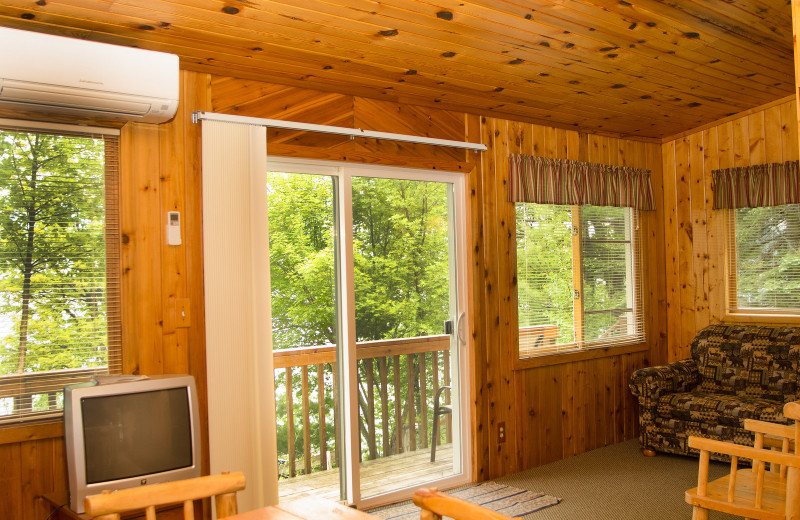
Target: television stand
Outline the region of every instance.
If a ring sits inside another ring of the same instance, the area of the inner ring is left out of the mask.
[[[47,504],[52,515],[49,520],[92,520],[88,515],[75,513],[69,506],[69,494],[67,490],[48,493],[39,497]],[[181,504],[157,508],[158,520],[183,520],[183,509]],[[143,511],[135,511],[121,515],[122,520],[143,520],[145,517]],[[196,518],[203,518],[199,513],[197,501],[195,505]]]

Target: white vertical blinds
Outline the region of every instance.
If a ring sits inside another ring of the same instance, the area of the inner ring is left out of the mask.
[[[203,120],[202,137],[204,267],[206,318],[206,350],[208,391],[210,472],[241,471],[248,477],[247,489],[238,494],[239,508],[244,511],[278,503],[277,463],[271,330],[266,178],[266,131],[263,127]]]
[[[517,256],[517,275],[520,358],[571,350],[644,341],[644,328],[640,282],[641,267],[635,211],[630,208],[552,205],[516,203]]]
[[[92,375],[119,371],[121,363],[119,203],[118,182],[119,138],[106,132],[96,134],[77,132],[61,124],[56,131],[41,126],[33,130],[24,122],[25,128],[0,126],[0,423],[60,416],[63,406],[63,389],[65,385],[89,380]]]

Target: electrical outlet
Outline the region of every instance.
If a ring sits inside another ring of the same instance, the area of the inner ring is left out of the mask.
[[[501,422],[499,423],[498,424],[498,443],[504,443],[506,440],[506,435],[505,422]]]

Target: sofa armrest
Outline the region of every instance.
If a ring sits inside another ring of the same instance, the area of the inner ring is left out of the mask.
[[[639,404],[644,407],[654,407],[661,396],[673,393],[688,392],[694,389],[699,381],[699,372],[695,360],[690,358],[663,365],[644,368],[634,372],[631,377],[629,387],[633,395],[638,398]]]

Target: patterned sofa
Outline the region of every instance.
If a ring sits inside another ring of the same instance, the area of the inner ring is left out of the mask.
[[[753,434],[743,429],[743,421],[748,418],[787,424],[782,412],[784,403],[798,399],[798,365],[800,361],[800,327],[772,327],[741,325],[711,325],[700,331],[692,341],[691,358],[635,371],[630,379],[630,390],[638,398],[641,448],[648,455],[655,451],[697,456],[697,452],[687,446],[688,437],[692,435],[753,446]]]

